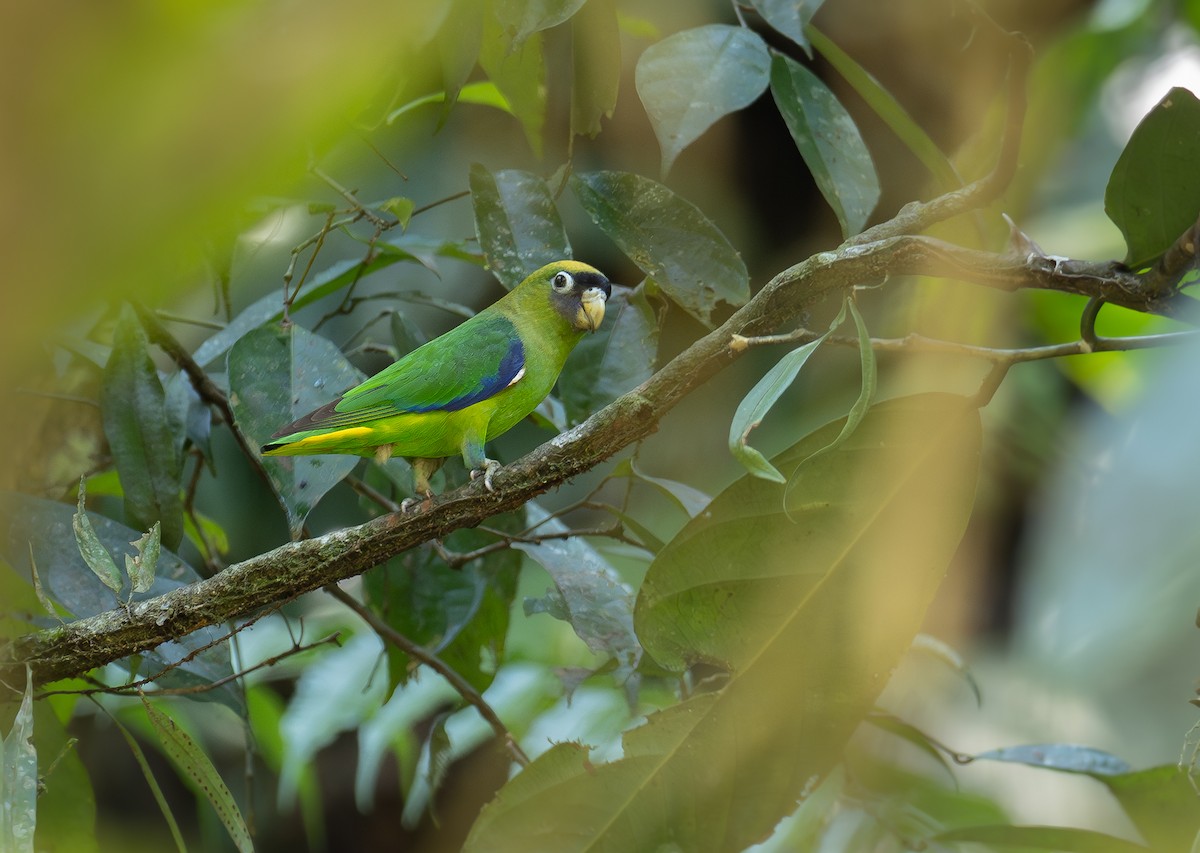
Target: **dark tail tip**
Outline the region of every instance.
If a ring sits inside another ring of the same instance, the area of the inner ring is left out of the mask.
[[[284,443],[279,442],[275,442],[264,445],[260,448],[260,453],[265,455],[284,446]]]

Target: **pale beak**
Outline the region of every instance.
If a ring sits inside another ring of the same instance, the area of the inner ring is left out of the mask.
[[[604,318],[607,295],[604,290],[598,287],[591,287],[584,291],[581,298],[581,306],[576,318],[576,324],[577,328],[594,332],[599,328]]]

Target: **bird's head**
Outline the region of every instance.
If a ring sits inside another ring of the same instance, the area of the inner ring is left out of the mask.
[[[530,287],[546,294],[551,306],[577,331],[596,331],[603,321],[606,301],[611,294],[611,286],[607,278],[595,268],[580,262],[564,260],[549,264],[536,271],[521,284],[521,288]]]

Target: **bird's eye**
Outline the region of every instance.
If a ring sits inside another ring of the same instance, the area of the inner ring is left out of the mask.
[[[573,279],[568,273],[559,271],[554,277],[552,281],[552,287],[557,292],[564,292],[568,290],[573,283]]]

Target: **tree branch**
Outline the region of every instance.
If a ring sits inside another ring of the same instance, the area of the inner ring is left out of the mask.
[[[830,293],[899,275],[933,275],[1010,291],[1025,288],[1051,289],[1094,297],[1140,311],[1176,316],[1190,299],[1174,291],[1165,293],[1119,264],[1051,259],[1032,253],[1024,258],[965,249],[926,237],[897,236],[818,254],[778,274],[721,326],[695,342],[646,381],[585,421],[502,469],[492,478],[497,491],[488,493],[481,483],[471,483],[434,499],[427,510],[408,515],[392,514],[312,539],[287,544],[227,568],[219,574],[149,600],[21,637],[0,650],[0,680],[17,682],[27,661],[38,684],[76,675],[211,625],[225,622],[359,574],[405,550],[522,505],[543,492],[590,469],[656,430],[658,423],[677,403],[738,357],[729,344],[735,335],[754,337],[785,327]]]

